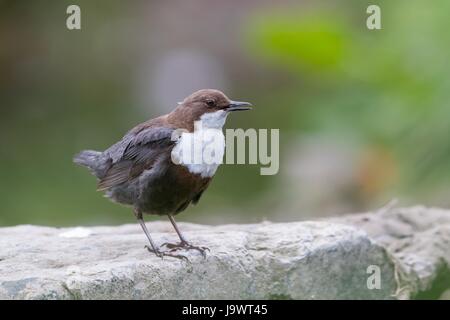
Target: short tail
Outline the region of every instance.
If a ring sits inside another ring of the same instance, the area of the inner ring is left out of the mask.
[[[101,170],[104,165],[102,159],[102,152],[91,150],[85,150],[74,156],[73,160],[76,164],[84,166],[88,168],[95,176],[99,177],[100,173],[101,175]]]

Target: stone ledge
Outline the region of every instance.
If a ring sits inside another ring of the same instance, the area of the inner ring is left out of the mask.
[[[205,259],[195,251],[185,253],[190,263],[171,258],[160,259],[144,250],[145,238],[137,224],[113,227],[71,228],[60,229],[34,226],[23,226],[0,228],[0,299],[384,299],[421,297],[441,293],[450,288],[448,281],[450,256],[450,211],[416,207],[407,209],[388,209],[373,213],[354,215],[321,221],[210,226],[179,223],[185,234],[192,243],[207,246],[212,250]],[[177,240],[170,225],[164,222],[152,222],[147,224],[158,243]],[[381,288],[369,290],[367,286],[367,268],[372,265],[380,268]]]

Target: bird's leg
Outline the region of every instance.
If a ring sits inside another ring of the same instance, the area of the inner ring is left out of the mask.
[[[195,246],[189,243],[184,237],[178,228],[178,227],[173,216],[172,215],[168,215],[169,219],[175,230],[178,236],[179,236],[180,242],[175,244],[171,243],[166,243],[162,244],[162,246],[166,246],[171,251],[175,251],[180,249],[193,250],[197,250],[201,253],[203,257],[207,257],[206,256],[205,250],[210,251],[209,248],[205,247]]]
[[[142,212],[135,210],[135,214],[139,223],[141,226],[146,236],[149,241],[151,247],[150,248],[147,244],[145,247],[148,251],[153,253],[157,256],[161,258],[165,257],[163,256],[168,256],[180,259],[183,259],[189,262],[188,258],[182,255],[178,255],[167,252],[160,251],[156,246],[151,237],[149,232],[143,219]]]

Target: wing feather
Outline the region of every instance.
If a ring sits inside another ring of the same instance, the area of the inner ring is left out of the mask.
[[[129,133],[119,142],[105,152],[109,152],[112,163],[105,176],[101,178],[98,184],[98,190],[105,190],[138,177],[144,171],[150,169],[161,154],[166,152],[174,146],[174,141],[170,140],[174,129],[165,127],[149,127],[137,133]]]

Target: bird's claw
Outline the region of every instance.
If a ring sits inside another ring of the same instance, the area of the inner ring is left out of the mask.
[[[185,241],[182,241],[178,243],[164,243],[160,246],[164,246],[168,248],[170,252],[174,252],[178,250],[184,249],[185,250],[196,250],[200,252],[205,259],[206,257],[206,251],[210,252],[210,249],[206,247],[200,246],[195,246]]]
[[[146,244],[145,248],[150,252],[155,254],[156,256],[161,258],[162,259],[165,257],[163,256],[171,257],[186,261],[186,262],[190,262],[190,261],[186,256],[182,255],[174,254],[169,251],[170,252],[164,251],[154,250],[148,246]]]

